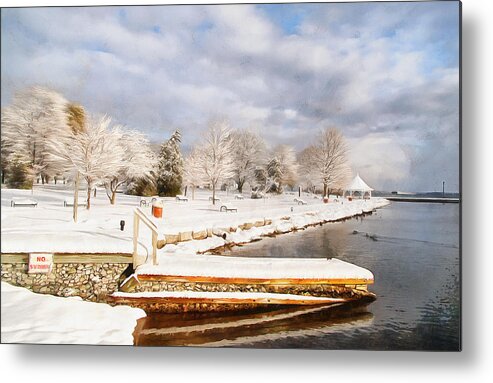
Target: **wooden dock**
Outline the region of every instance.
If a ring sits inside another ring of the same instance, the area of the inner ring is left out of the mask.
[[[368,286],[374,282],[373,275],[370,271],[337,259],[256,258],[194,255],[161,257],[159,266],[144,265],[139,268],[136,273],[127,279],[111,297],[111,302],[115,304],[125,304],[141,308],[148,312],[178,313],[183,312],[209,312],[238,311],[275,305],[282,306],[332,305],[356,301],[370,302],[376,299],[375,295],[368,291]]]

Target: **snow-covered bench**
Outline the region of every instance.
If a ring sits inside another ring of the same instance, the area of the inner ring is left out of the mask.
[[[300,198],[296,197],[295,199],[294,197],[294,202],[297,202],[299,206],[300,205],[306,205],[307,203],[307,202]]]
[[[237,194],[233,197],[238,200],[243,200],[244,198],[244,196],[240,194]]]
[[[220,211],[223,212],[223,211],[226,212],[230,211],[233,212],[233,211],[237,212],[237,208],[231,205],[227,204],[222,204],[220,208]]]
[[[188,198],[182,195],[176,195],[176,201],[181,202],[179,201],[188,202]]]
[[[216,202],[219,202],[220,200],[220,198],[216,198],[218,197],[214,198],[215,203]],[[213,201],[213,197],[211,195],[209,198],[209,201],[213,202],[211,201]]]
[[[22,206],[28,206],[37,207],[38,202],[36,200],[30,199],[12,199],[11,202],[11,207]]]
[[[74,202],[73,198],[65,198],[63,203],[64,207],[73,206],[74,206]],[[87,205],[87,201],[85,200],[79,200],[78,202],[78,206],[85,206]]]
[[[139,207],[146,206],[147,206],[149,202],[144,198],[141,198],[140,201],[139,205],[141,206]]]

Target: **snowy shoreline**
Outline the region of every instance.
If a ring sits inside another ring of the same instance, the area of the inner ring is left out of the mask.
[[[341,201],[337,203],[333,202],[331,206],[321,205],[321,209],[313,210],[271,219],[260,219],[247,223],[252,227],[245,229],[240,228],[246,223],[236,226],[224,227],[216,231],[216,234],[201,240],[193,240],[180,242],[176,244],[167,244],[159,251],[158,256],[167,256],[175,254],[220,254],[225,248],[253,242],[260,240],[264,237],[269,237],[281,234],[285,234],[304,229],[308,227],[327,223],[331,223],[370,213],[377,209],[388,205],[390,202],[384,199],[374,199],[370,200],[363,200],[348,202],[344,205]],[[255,223],[264,222],[264,225],[255,226]],[[221,235],[225,235],[224,239]]]
[[[165,255],[176,253],[201,253],[227,245],[251,242],[265,236],[289,232],[310,226],[344,219],[370,212],[391,203],[384,198],[351,201],[333,198],[326,204],[312,195],[305,194],[300,197],[307,203],[299,206],[294,200],[298,194],[286,194],[263,200],[235,200],[233,195],[222,192],[217,194],[221,199],[218,205],[213,206],[208,199],[210,192],[198,189],[195,200],[179,202],[172,198],[163,198],[164,204],[163,220],[151,216],[150,206],[142,209],[158,227],[160,235],[159,239],[168,242],[158,253]],[[2,203],[1,253],[24,253],[39,252],[93,254],[97,253],[132,254],[132,225],[134,209],[139,206],[140,196],[118,195],[117,205],[110,205],[103,190],[98,191],[98,197],[93,199],[93,206],[90,211],[79,209],[79,223],[72,222],[72,209],[63,206],[63,201],[72,194],[72,189],[53,186],[49,187],[37,187],[33,196],[29,190],[2,189]],[[145,255],[150,253],[151,231],[142,226],[139,235],[139,253]],[[10,207],[12,198],[33,198],[39,202],[38,207]],[[220,206],[225,203],[238,207],[238,212],[219,212]],[[126,223],[125,231],[121,231],[119,224],[123,219]],[[180,242],[169,244],[170,237],[179,238]],[[212,233],[228,232],[225,239]]]

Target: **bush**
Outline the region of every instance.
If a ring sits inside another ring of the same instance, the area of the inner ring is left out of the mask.
[[[22,189],[32,189],[32,180],[29,176],[29,168],[27,164],[18,158],[14,158],[9,165],[9,171],[7,172],[6,183],[9,188]]]
[[[147,196],[154,196],[157,194],[157,190],[156,186],[155,181],[144,178],[135,181],[129,184],[127,188],[126,194],[149,197]]]

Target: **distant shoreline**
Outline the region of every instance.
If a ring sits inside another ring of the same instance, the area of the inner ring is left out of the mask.
[[[386,199],[390,201],[397,202],[407,202],[428,203],[460,203],[460,198],[436,198],[428,197],[430,198],[422,197],[397,197],[391,196],[393,197],[383,197]]]

